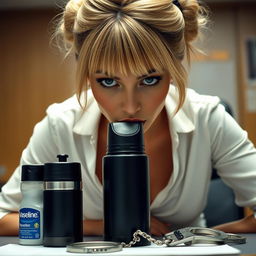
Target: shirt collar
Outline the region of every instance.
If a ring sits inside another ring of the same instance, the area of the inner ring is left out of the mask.
[[[73,128],[73,132],[80,135],[91,136],[97,136],[97,132],[101,114],[101,112],[96,101],[93,96],[91,90],[87,90],[87,100],[86,109],[82,111],[81,115],[77,122],[75,124]]]
[[[165,105],[167,113],[169,119],[169,123],[170,129],[179,133],[188,133],[194,130],[195,128],[193,114],[190,107],[187,105],[189,104],[185,99],[185,102],[181,109],[175,114],[175,110],[178,103],[178,93],[176,87],[170,84],[170,89],[168,94],[166,98]],[[88,90],[87,95],[87,105],[86,109],[82,112],[81,116],[74,126],[73,131],[80,135],[95,136],[96,138],[101,112],[96,101],[93,96],[91,90]]]

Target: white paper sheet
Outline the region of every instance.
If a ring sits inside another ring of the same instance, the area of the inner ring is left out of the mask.
[[[94,255],[101,256],[106,256],[110,255],[121,256],[141,256],[159,256],[163,255],[170,256],[176,256],[183,255],[181,256],[198,255],[226,255],[224,256],[233,255],[240,255],[240,251],[228,245],[210,246],[196,246],[170,247],[166,247],[160,246],[152,245],[150,246],[142,247],[124,248],[122,251],[113,253],[99,253]],[[16,244],[9,244],[4,246],[0,247],[0,255],[3,256],[68,256],[91,255],[93,254],[77,253],[72,253],[66,252],[66,248],[54,248],[39,246],[24,246]]]

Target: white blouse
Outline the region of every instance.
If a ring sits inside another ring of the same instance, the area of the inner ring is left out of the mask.
[[[167,185],[156,197],[151,206],[151,214],[161,220],[170,224],[173,229],[193,225],[200,226],[204,225],[203,215],[201,214],[205,207],[212,169],[214,166],[225,183],[233,188],[238,205],[254,208],[256,204],[256,151],[253,145],[248,139],[247,134],[225,110],[217,97],[199,95],[194,91],[188,88],[185,103],[176,115],[173,114],[178,101],[177,90],[171,84],[165,105],[169,120],[170,134],[172,138],[173,164],[173,173]],[[20,166],[24,164],[39,164],[56,161],[56,154],[69,154],[69,161],[81,162],[83,187],[83,210],[84,218],[93,219],[103,219],[103,189],[95,173],[98,127],[101,113],[91,91],[88,91],[87,102],[87,110],[83,112],[75,96],[68,99],[62,103],[52,105],[48,108],[46,117],[36,125],[28,145],[22,154],[20,164],[2,190],[0,197],[0,218],[11,211],[18,211],[21,200],[20,183],[21,170]]]

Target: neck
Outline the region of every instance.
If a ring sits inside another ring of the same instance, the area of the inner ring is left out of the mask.
[[[154,122],[145,134],[144,136],[145,140],[145,144],[146,143],[153,140],[151,139],[157,139],[162,132],[164,128],[169,127],[168,125],[168,121],[167,114],[165,108],[163,108],[163,109]]]

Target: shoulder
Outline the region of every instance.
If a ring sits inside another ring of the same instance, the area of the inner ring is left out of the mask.
[[[81,105],[76,95],[74,95],[71,97],[60,103],[55,103],[49,106],[46,111],[47,116],[49,120],[52,124],[56,124],[57,123],[59,124],[64,123],[68,125],[73,126],[77,123],[86,111],[90,108],[94,101],[94,99],[90,91],[89,91],[86,96],[87,100],[86,109],[82,109],[85,102],[84,100],[81,100]],[[81,96],[84,97],[84,95]]]
[[[205,122],[215,121],[222,116],[226,114],[225,108],[221,103],[221,99],[217,96],[203,95],[198,93],[192,89],[188,88],[186,92],[186,96],[184,104],[182,108],[182,112],[183,110],[189,118],[196,124],[197,123],[200,125],[199,123]]]
[[[82,110],[81,106],[80,106],[77,98],[76,95],[73,95],[73,96],[60,103],[55,103],[49,106],[46,111],[47,115],[52,118],[58,118],[60,119],[64,117],[65,116],[73,116],[79,114]]]
[[[186,99],[185,100],[184,105],[184,109],[189,108],[195,113],[198,113],[211,112],[217,108],[219,106],[220,102],[220,98],[216,96],[204,95],[198,93],[192,89],[187,89]]]
[[[205,112],[210,112],[216,108],[219,104],[220,102],[220,98],[216,96],[204,95],[198,93],[194,90],[189,88],[186,89],[186,94],[184,103],[180,110],[177,112],[183,112],[187,113],[188,116]],[[171,102],[173,107],[177,106],[179,97],[177,88],[171,84],[170,89],[168,95],[167,102]]]
[[[217,96],[203,95],[198,93],[191,89],[188,89],[186,99],[184,105],[184,111],[187,112],[189,117],[193,120],[194,126],[198,129],[208,129],[212,134],[216,130],[223,130],[223,128],[227,126],[227,123],[234,125],[235,121],[233,117],[226,111],[225,107],[222,103],[221,99]]]
[[[166,100],[166,106],[167,112],[171,117],[173,129],[175,129],[179,132],[188,132],[192,131],[196,129],[207,129],[209,124],[209,120],[214,116],[214,117],[219,115],[219,110],[225,112],[221,109],[220,104],[220,99],[215,96],[201,95],[191,89],[186,89],[186,95],[184,103],[177,113],[174,112],[177,107],[179,98],[178,90],[171,84],[168,96]],[[223,110],[225,108],[222,106]]]
[[[201,95],[197,93],[192,89],[188,89],[183,111],[188,113],[189,118],[193,123],[195,128],[199,133],[204,135],[209,134],[212,142],[217,141],[217,137],[220,144],[224,141],[223,136],[226,138],[229,138],[229,143],[234,140],[238,140],[238,138],[245,138],[246,136],[245,132],[236,121],[228,112],[225,107],[220,98],[216,96]]]

